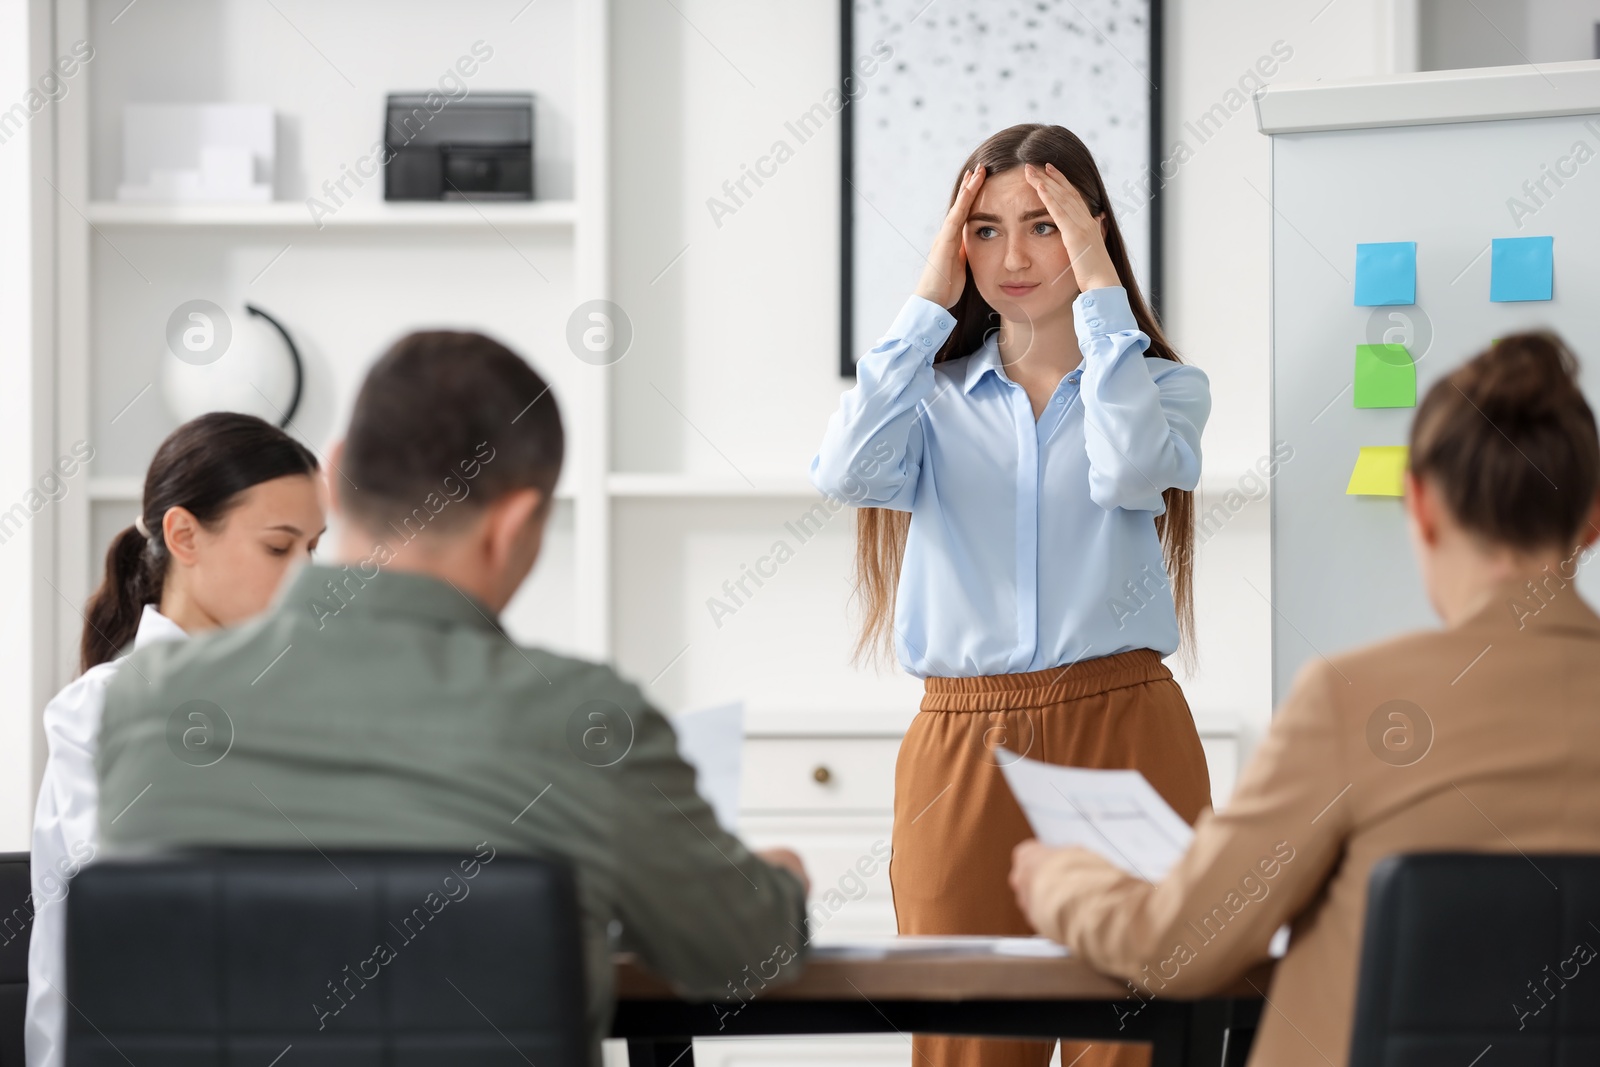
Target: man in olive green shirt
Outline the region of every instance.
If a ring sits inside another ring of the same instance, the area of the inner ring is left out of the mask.
[[[337,566],[308,566],[285,585],[266,615],[241,627],[141,651],[108,691],[99,744],[100,822],[106,847],[212,845],[316,848],[378,847],[519,853],[566,857],[578,876],[594,1051],[610,1026],[613,947],[629,949],[690,996],[732,998],[795,976],[806,951],[805,876],[796,856],[782,849],[757,856],[719,826],[677,749],[672,727],[637,688],[608,667],[514,644],[495,620],[536,560],[562,456],[562,429],[553,396],[529,366],[497,343],[475,334],[427,333],[404,337],[373,367],[358,398],[347,438],[331,459],[341,530]]]

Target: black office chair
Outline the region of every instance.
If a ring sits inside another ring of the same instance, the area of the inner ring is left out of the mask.
[[[1350,1065],[1469,1065],[1492,1046],[1482,1064],[1543,1064],[1560,1067],[1600,1063],[1600,856],[1436,853],[1389,856],[1373,866],[1350,1058]]]
[[[588,1063],[580,921],[572,872],[560,864],[499,853],[486,863],[467,853],[228,851],[102,860],[77,874],[67,898],[68,1067],[158,1063],[170,1067],[251,1063],[266,1067],[293,1047],[283,1067],[464,1065],[582,1067]]]
[[[29,853],[0,853],[0,1067],[24,1067],[23,1035],[27,984],[27,959],[33,912],[31,900]]]

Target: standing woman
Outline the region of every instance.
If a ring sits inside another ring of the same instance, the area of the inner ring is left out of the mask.
[[[1014,125],[990,137],[968,159],[918,286],[882,339],[859,360],[857,385],[845,394],[810,469],[815,487],[859,506],[856,582],[866,616],[856,654],[893,648],[904,670],[925,680],[925,696],[899,750],[890,879],[899,929],[904,934],[1030,934],[1007,883],[1011,849],[1032,834],[999,769],[1011,752],[1060,765],[1138,769],[1190,824],[1211,801],[1207,767],[1189,707],[1162,658],[1192,643],[1192,491],[1200,477],[1200,436],[1210,410],[1209,381],[1199,369],[1181,364],[1140,294],[1097,167],[1084,143],[1062,126]],[[1054,1042],[916,1037],[918,1067],[1044,1067]],[[1062,1043],[1062,1062],[1084,1067],[1148,1063],[1148,1045]]]
[[[121,652],[243,621],[266,608],[292,562],[308,557],[326,525],[316,482],[318,466],[312,453],[280,430],[251,415],[212,412],[179,426],[158,448],[145,478],[140,516],[114,539],[107,554],[104,581],[88,602],[81,644],[82,674],[52,699],[42,714],[49,751],[33,824],[31,874],[35,919],[30,941],[25,1043],[27,1067],[60,1067],[63,1063],[66,1022],[64,938],[66,881],[95,854],[99,840],[94,759],[106,688],[123,663]]]

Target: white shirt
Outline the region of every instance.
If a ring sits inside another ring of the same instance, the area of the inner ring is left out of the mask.
[[[94,763],[106,689],[127,657],[120,657],[91,668],[56,695],[44,709],[43,723],[48,744],[48,756],[35,812],[30,866],[34,917],[29,949],[25,1041],[27,1067],[63,1067],[66,1032],[65,899],[68,879],[95,856],[99,839],[97,818],[98,788]],[[187,639],[186,632],[151,605],[145,605],[134,641],[135,651],[156,642]]]

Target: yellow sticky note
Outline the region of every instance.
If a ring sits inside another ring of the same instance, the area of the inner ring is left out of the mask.
[[[1407,462],[1408,450],[1406,446],[1363,446],[1360,450],[1346,490],[1346,495],[1365,495],[1399,497],[1403,495],[1403,477]]]

